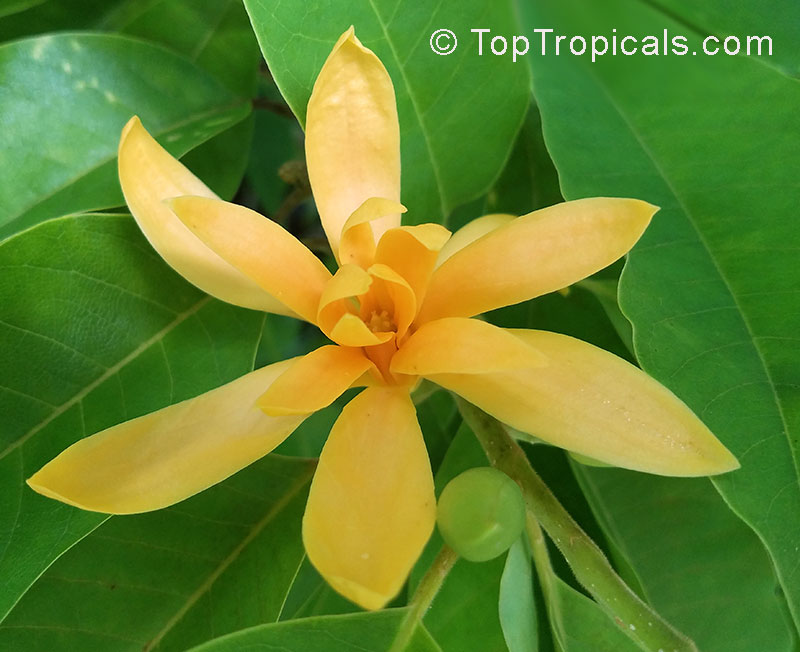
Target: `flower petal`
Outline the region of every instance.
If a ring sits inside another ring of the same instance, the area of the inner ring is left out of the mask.
[[[271,384],[268,390],[258,399],[257,404],[266,413],[271,416],[279,416],[293,414],[309,414],[328,406],[373,366],[360,348],[349,348],[332,345],[327,345],[295,360],[287,370]]]
[[[119,179],[128,206],[140,228],[151,244],[166,262],[182,276],[202,290],[224,301],[249,308],[281,314],[292,314],[287,308],[202,243],[174,214],[163,200],[183,195],[192,195],[215,198],[215,194],[185,167],[158,144],[143,127],[137,116],[127,123],[122,132],[118,155]]]
[[[657,208],[643,201],[629,199],[593,198],[562,203],[523,216],[479,238],[450,257],[433,274],[426,298],[418,317],[418,323],[448,316],[469,317],[486,311],[527,300],[567,286],[607,266],[625,254],[640,237]]]
[[[398,202],[400,197],[400,158],[399,129],[394,90],[388,73],[376,55],[360,43],[351,27],[340,37],[317,77],[308,105],[306,124],[306,153],[309,178],[325,232],[334,252],[338,252],[342,228],[348,218],[368,197],[381,197]],[[400,213],[386,216],[371,223],[376,242],[386,229],[400,224]]]
[[[331,275],[325,266],[304,244],[275,222],[246,207],[211,198],[183,196],[168,201],[169,206],[182,222],[208,247],[292,311],[311,323],[315,323],[321,294]]]
[[[406,280],[415,294],[417,310],[422,305],[430,278],[440,251],[450,237],[450,232],[439,224],[420,224],[422,225],[399,227],[388,230],[379,241],[374,262],[390,267]]]
[[[487,234],[511,222],[517,218],[513,214],[487,214],[469,222],[453,234],[449,240],[442,248],[436,261],[436,268],[440,267],[443,263],[458,251]]]
[[[319,304],[316,323],[327,336],[341,344],[350,345],[332,338],[333,330],[344,317],[355,316],[356,309],[355,304],[351,300],[362,295],[368,291],[372,282],[372,278],[367,271],[356,265],[348,264],[340,267],[323,289]]]
[[[398,339],[405,335],[416,314],[416,300],[413,290],[405,280],[391,268],[385,265],[376,263],[368,269],[369,274],[374,278],[370,293],[362,299],[361,312],[362,319],[368,319],[371,311],[381,312],[382,308],[392,313],[396,324],[396,331]]]
[[[423,325],[402,345],[392,359],[390,370],[394,373],[413,375],[432,376],[443,373],[474,374],[494,373],[503,371],[536,368],[549,364],[549,360],[532,346],[503,329],[478,319],[456,318],[443,318]]]
[[[349,216],[343,227],[338,254],[339,264],[355,264],[365,268],[372,264],[375,253],[375,240],[370,223],[391,214],[405,213],[407,209],[401,203],[378,197],[370,197]]]
[[[364,347],[380,345],[389,341],[395,337],[394,332],[373,332],[367,326],[359,317],[353,314],[345,313],[341,317],[328,334],[329,338],[341,346],[356,347]]]
[[[738,468],[738,462],[686,405],[666,388],[629,363],[603,350],[576,339],[555,333],[531,330],[508,331],[550,358],[550,365],[533,369],[482,374],[444,373],[427,375],[429,379],[453,391],[510,426],[548,442],[591,458],[617,466],[661,475],[682,476],[700,476],[722,473]]]
[[[312,484],[303,523],[303,539],[310,560],[331,586],[347,598],[367,609],[380,609],[399,592],[432,531],[435,519],[435,498],[430,464],[413,405],[406,391],[388,387],[377,387],[366,389],[346,406],[334,426],[324,447]]]
[[[195,494],[219,482],[268,453],[284,440],[303,420],[305,416],[269,417],[256,407],[255,401],[271,383],[289,367],[291,361],[284,361],[252,372],[230,383],[194,398],[115,426],[75,443],[31,477],[27,482],[34,490],[44,495],[87,510],[116,514],[138,513],[163,508]]]

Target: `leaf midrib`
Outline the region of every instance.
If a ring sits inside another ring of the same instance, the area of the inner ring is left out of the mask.
[[[772,373],[745,312],[741,306],[730,282],[716,258],[696,221],[652,151],[627,115],[623,110],[597,73],[590,69],[591,73],[587,77],[593,79],[613,109],[620,117],[653,166],[655,170],[676,202],[678,207],[685,215],[688,223],[696,233],[698,241],[702,246],[724,286],[746,331],[770,389],[783,430],[782,434],[790,452],[795,474],[796,486],[800,486],[800,461],[798,457],[800,451],[794,449],[790,441],[788,424]],[[787,597],[790,610],[794,613],[793,602]],[[766,546],[772,556],[774,554],[770,547]],[[636,349],[636,337],[634,331],[634,344]],[[780,577],[780,572],[776,566],[776,572]],[[798,621],[797,614],[794,622]]]
[[[445,202],[445,194],[438,162],[434,154],[427,128],[423,119],[423,115],[419,107],[418,102],[406,73],[405,69],[388,30],[378,10],[374,0],[367,0],[382,31],[390,51],[399,71],[413,109],[415,116],[420,128],[434,175],[442,218],[447,219],[448,211]]]
[[[160,341],[171,331],[186,320],[194,315],[211,300],[210,296],[205,295],[190,307],[177,315],[170,323],[146,340],[110,367],[70,398],[55,409],[45,418],[35,425],[27,432],[0,451],[0,459],[22,446],[32,437],[70,408],[81,401],[105,381],[114,376],[124,367],[135,359],[153,345]]]

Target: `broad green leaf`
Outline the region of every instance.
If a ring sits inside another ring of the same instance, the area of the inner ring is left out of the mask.
[[[767,4],[740,2],[725,0],[713,0],[700,3],[692,0],[652,0],[652,6],[681,25],[683,30],[688,30],[704,36],[713,35],[719,38],[720,45],[731,35],[738,37],[745,46],[742,55],[746,54],[747,38],[768,36],[771,40],[771,56],[765,56],[770,51],[766,39],[761,45],[764,56],[758,56],[758,43],[751,40],[751,55],[760,65],[773,66],[785,74],[796,78],[800,76],[800,42],[797,31],[800,20],[800,4],[791,0],[772,0]],[[718,43],[710,43],[708,47],[716,47]]]
[[[531,103],[511,154],[504,169],[489,193],[485,213],[509,213],[515,215],[522,215],[563,201],[560,192],[557,174],[544,143],[541,127],[541,117],[537,106]]]
[[[591,292],[601,305],[611,323],[630,354],[634,353],[633,336],[633,329],[630,322],[620,309],[618,299],[618,280],[610,279],[589,278],[579,282],[580,287]]]
[[[0,74],[6,89],[0,99],[0,202],[0,237],[6,236],[50,217],[122,204],[122,196],[116,176],[116,152],[121,128],[133,114],[138,114],[147,128],[178,156],[245,118],[250,107],[190,62],[159,47],[125,37],[94,34],[57,34],[23,40],[0,46]]]
[[[260,58],[260,53],[246,13],[240,0],[173,0],[151,3],[143,9],[141,0],[127,0],[112,8],[102,23],[104,28],[157,43],[184,55],[206,71],[238,97],[249,98],[255,94]],[[249,118],[230,128],[188,153],[182,161],[218,194],[226,199],[231,199],[240,185],[246,168],[253,131],[253,119]]]
[[[663,207],[631,255],[620,285],[622,309],[633,324],[636,353],[643,368],[682,397],[737,456],[743,468],[713,481],[734,510],[756,531],[770,553],[796,622],[800,622],[800,523],[798,367],[800,362],[797,243],[800,232],[795,215],[800,198],[797,176],[800,148],[800,84],[752,57],[698,56],[606,57],[594,63],[571,56],[529,57],[547,141],[567,198],[591,195],[634,196]],[[586,0],[550,1],[525,4],[526,26],[547,25],[564,34],[611,32],[639,35],[667,30],[689,34],[689,50],[700,51],[700,36],[648,5],[630,0],[615,0],[600,7]],[[753,6],[753,13],[764,12],[771,25],[786,21],[778,11]],[[788,22],[796,35],[800,24]]]
[[[101,28],[158,43],[184,55],[212,75],[237,96],[251,96],[255,90],[260,53],[246,13],[240,0],[161,0],[144,5],[140,0],[125,0],[116,4],[103,20]]]
[[[0,626],[0,649],[34,652],[56,650],[153,651],[181,651],[222,634],[278,620],[290,585],[304,556],[299,529],[314,462],[270,455],[211,489],[170,508],[143,515],[111,518],[56,561],[25,595]]]
[[[575,465],[575,471],[605,531],[636,572],[648,600],[668,620],[693,639],[704,652],[748,652],[753,650],[788,651],[794,649],[791,630],[775,593],[779,588],[768,558],[756,535],[734,515],[706,479],[671,479],[614,469],[597,469]]]
[[[30,585],[55,559],[104,521],[105,516],[82,511],[35,494],[23,481],[72,442],[101,429],[211,389],[251,370],[265,316],[212,300],[174,274],[150,247],[130,217],[93,215],[51,220],[0,244],[0,414],[0,578],[0,620]]]
[[[0,5],[0,18],[12,15],[24,11],[41,4],[47,0],[6,0],[1,7]]]
[[[424,11],[404,5],[398,0],[363,0],[338,5],[318,0],[305,3],[302,12],[293,4],[274,0],[244,0],[256,34],[277,85],[300,121],[304,122],[306,106],[316,76],[337,38],[352,24],[359,39],[380,57],[392,78],[396,91],[400,121],[403,174],[402,202],[408,207],[407,223],[443,221],[456,206],[484,193],[502,168],[529,102],[528,70],[506,58],[476,55],[471,29],[484,24],[506,33],[513,31],[512,9],[505,0],[488,4],[482,0],[439,0],[425,5]],[[431,51],[430,37],[435,30],[446,27],[456,34],[460,47],[447,57]]]
[[[60,30],[74,30],[98,27],[106,13],[123,0],[4,0],[0,14],[0,42],[27,36]],[[4,12],[7,3],[16,13]],[[17,11],[14,7],[22,7],[28,5],[24,11]]]
[[[475,563],[460,559],[453,567],[424,618],[424,623],[444,652],[460,652],[473,649],[483,652],[506,652],[506,647],[497,609],[504,560],[502,556],[488,562]],[[451,479],[467,469],[479,466],[488,466],[488,461],[473,434],[464,426],[460,426],[435,477],[435,485],[437,497]],[[444,544],[439,533],[435,531],[413,571],[410,581],[411,593]]]
[[[387,652],[408,609],[391,609],[377,612],[313,617],[255,627],[216,639],[194,648],[191,652],[239,652],[243,650],[279,650],[283,652]],[[437,652],[441,650],[424,628],[419,628],[406,648],[406,652]]]
[[[504,636],[509,652],[538,652],[538,628],[536,606],[534,600],[533,581],[530,552],[522,537],[509,549],[500,583],[499,606],[499,616]]]

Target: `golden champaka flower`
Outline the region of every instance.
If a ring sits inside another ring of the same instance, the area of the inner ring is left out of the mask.
[[[691,411],[668,390],[630,364],[605,351],[564,335],[536,330],[506,330],[473,318],[480,313],[559,290],[623,257],[643,233],[657,208],[635,199],[594,198],[563,203],[519,217],[492,214],[472,222],[452,236],[440,225],[401,226],[399,129],[393,85],[380,60],[359,42],[351,28],[338,40],[318,76],[308,105],[306,135],[308,172],[322,223],[339,266],[334,275],[299,241],[279,225],[249,209],[224,202],[150,137],[136,117],[124,127],[119,148],[119,177],[129,209],[151,244],[176,271],[210,295],[239,306],[298,317],[318,326],[333,343],[298,358],[264,367],[200,396],[113,427],[75,443],[28,480],[31,487],[42,494],[88,510],[117,514],[145,512],[174,504],[222,480],[274,449],[309,415],[325,407],[351,387],[365,388],[342,410],[326,441],[314,476],[303,521],[303,539],[310,560],[336,590],[368,610],[382,607],[397,594],[431,533],[435,522],[435,496],[430,464],[410,393],[422,377],[458,394],[508,425],[552,444],[613,465],[658,474],[681,476],[715,475],[738,467],[736,460]]]

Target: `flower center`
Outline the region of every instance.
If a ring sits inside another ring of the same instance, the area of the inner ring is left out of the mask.
[[[373,332],[396,332],[397,328],[393,320],[389,315],[389,311],[385,310],[372,310],[370,316],[365,322],[370,330]]]

